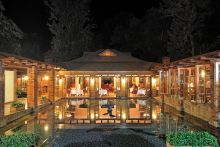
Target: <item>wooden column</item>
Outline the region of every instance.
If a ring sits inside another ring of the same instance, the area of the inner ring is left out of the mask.
[[[52,68],[49,72],[49,83],[48,87],[49,85],[48,89],[49,93],[49,97],[47,97],[51,100],[50,101],[54,102],[55,98],[55,70],[53,69]]]
[[[1,119],[4,115],[4,104],[5,100],[4,91],[5,90],[4,83],[4,66],[1,60],[0,62],[0,117]]]
[[[214,93],[215,89],[214,91],[215,86],[214,75],[215,74],[214,69],[215,63],[214,62],[210,62],[210,86],[211,92],[210,90],[211,100],[211,107],[214,107],[215,101],[215,97]]]
[[[150,90],[149,95],[151,99],[153,95],[152,94],[152,77],[151,75],[149,79],[150,81]]]
[[[27,86],[27,97],[28,107],[37,108],[38,104],[38,84],[37,71],[37,67],[35,66],[30,67],[32,68],[28,68],[27,73],[28,77]]]
[[[213,100],[212,100],[214,104],[215,107],[218,107],[220,102],[220,91],[219,93],[220,87],[220,82],[219,84],[220,76],[219,78],[220,74],[220,70],[219,67],[220,63],[216,61],[213,66],[214,66],[214,75],[213,73],[214,77],[214,89],[213,94],[214,92]],[[211,78],[210,81],[211,83]],[[211,71],[211,68],[210,69]]]

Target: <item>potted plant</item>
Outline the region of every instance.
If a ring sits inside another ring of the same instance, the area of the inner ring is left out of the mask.
[[[203,132],[185,131],[180,131],[177,133],[170,133],[166,135],[166,137],[167,147],[179,147],[192,146],[197,147],[202,146],[219,147],[219,145],[216,137],[215,137],[207,132]]]
[[[44,104],[45,104],[47,100],[47,97],[46,96],[42,96],[42,101],[41,99],[43,105]]]
[[[136,108],[136,103],[134,101],[130,101],[129,103],[129,107],[132,108]]]
[[[13,101],[11,104],[11,111],[21,111],[25,109],[25,104],[21,102],[17,101]]]
[[[21,89],[17,89],[16,94],[17,94],[17,98],[23,98],[27,97],[27,92],[26,92]]]
[[[78,106],[81,108],[88,108],[88,104],[87,103],[83,103]]]

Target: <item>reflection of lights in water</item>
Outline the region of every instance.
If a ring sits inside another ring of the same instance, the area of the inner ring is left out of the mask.
[[[66,117],[71,117],[73,115],[69,114],[66,114]]]
[[[59,114],[58,118],[61,120],[62,118],[62,114]]]
[[[152,115],[152,119],[156,120],[157,118],[157,116],[154,112]]]
[[[64,124],[58,124],[58,128],[61,129],[65,128],[64,127]]]
[[[126,114],[124,112],[122,115],[122,119],[126,119]]]
[[[47,132],[49,128],[47,124],[46,124],[44,128],[45,131]]]

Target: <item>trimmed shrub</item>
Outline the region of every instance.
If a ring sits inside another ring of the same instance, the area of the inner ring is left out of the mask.
[[[206,146],[219,147],[219,145],[216,137],[215,137],[207,132],[201,132],[185,131],[181,131],[177,133],[170,133],[166,135],[166,139],[168,143],[174,146]]]
[[[12,135],[6,136],[1,136],[0,139],[0,147],[24,147],[37,146],[37,145],[40,140],[40,136],[36,134],[24,132],[19,132]]]

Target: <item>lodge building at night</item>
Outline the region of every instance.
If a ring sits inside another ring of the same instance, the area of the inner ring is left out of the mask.
[[[0,125],[2,126],[8,123],[9,115],[11,120],[20,117],[37,110],[63,98],[67,99],[86,98],[96,99],[101,98],[112,99],[123,98],[130,99],[137,98],[148,99],[153,98],[161,102],[171,106],[180,111],[183,111],[207,121],[212,125],[217,127],[217,113],[219,112],[220,98],[220,87],[219,83],[220,79],[220,75],[219,71],[220,65],[220,51],[213,52],[176,61],[170,63],[169,58],[164,58],[162,64],[144,61],[131,56],[130,53],[123,53],[113,49],[106,49],[93,52],[85,52],[82,57],[56,65],[29,59],[5,53],[0,53]],[[15,101],[20,101],[25,103],[25,110],[20,111],[12,110],[11,105]]]

